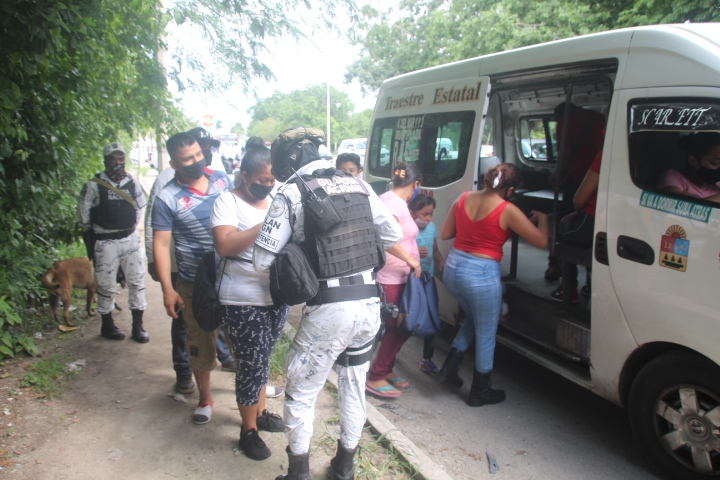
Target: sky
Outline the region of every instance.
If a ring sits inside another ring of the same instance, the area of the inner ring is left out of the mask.
[[[358,111],[375,108],[376,93],[364,96],[356,79],[352,84],[344,84],[345,68],[359,57],[361,46],[352,46],[347,39],[327,32],[315,33],[309,42],[298,43],[290,39],[282,39],[268,43],[268,51],[261,56],[261,60],[273,71],[276,77],[276,82],[259,81],[254,85],[258,98],[270,97],[274,92],[289,93],[293,90],[301,90],[308,86],[328,83],[336,89],[347,93]],[[238,88],[216,98],[197,92],[184,92],[181,97],[181,105],[186,114],[192,119],[201,121],[205,115],[211,115],[215,122],[221,120],[221,131],[215,130],[216,124],[210,129],[215,133],[225,133],[239,121],[246,129],[251,119],[246,110],[256,103],[254,97],[245,95]],[[386,9],[388,5],[395,4],[396,0],[385,1],[369,0],[378,9]],[[369,2],[358,0],[359,5]],[[343,27],[339,25],[341,32]]]

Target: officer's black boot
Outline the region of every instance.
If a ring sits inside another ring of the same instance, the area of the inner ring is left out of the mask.
[[[101,331],[101,336],[113,340],[122,340],[125,338],[125,334],[115,326],[111,313],[101,315],[102,322]]]
[[[444,362],[442,367],[435,377],[436,381],[441,384],[459,388],[464,384],[463,380],[459,377],[458,372],[465,353],[455,348],[451,348]]]
[[[350,449],[343,448],[338,440],[336,456],[331,461],[331,469],[333,477],[333,480],[354,480],[354,464],[353,462],[357,447]]]
[[[143,310],[136,310],[131,310],[132,314],[132,331],[131,338],[139,343],[145,343],[149,342],[149,335],[143,328]]]
[[[466,403],[470,406],[475,407],[500,403],[506,399],[506,393],[502,390],[496,390],[491,387],[491,372],[481,373],[476,370],[474,372],[473,381],[468,398]]]
[[[276,480],[311,480],[309,464],[309,452],[304,454],[298,455],[292,454],[288,445],[286,449],[289,460],[288,473],[285,475],[280,475],[276,477]]]

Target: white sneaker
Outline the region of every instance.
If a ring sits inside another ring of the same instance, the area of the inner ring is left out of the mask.
[[[271,398],[276,398],[280,396],[284,393],[284,389],[281,387],[267,385],[266,388],[266,397]]]

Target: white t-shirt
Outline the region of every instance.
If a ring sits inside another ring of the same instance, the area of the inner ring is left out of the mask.
[[[219,292],[220,303],[224,305],[242,305],[265,306],[273,304],[269,289],[269,272],[257,272],[253,267],[252,260],[253,246],[251,245],[248,249],[234,256],[227,258]],[[226,191],[219,196],[214,205],[211,220],[211,227],[223,225],[237,227],[238,231],[243,231],[253,227],[264,221],[270,204],[268,200],[268,208],[259,209],[250,205],[230,191]]]

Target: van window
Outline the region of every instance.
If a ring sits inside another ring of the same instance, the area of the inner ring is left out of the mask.
[[[463,177],[466,168],[475,118],[475,111],[464,111],[385,118],[377,119],[373,126],[370,144],[369,171],[374,176],[390,178],[392,166],[401,162],[414,163],[418,165],[423,173],[423,187],[437,187],[448,184]]]
[[[557,127],[557,123],[554,118],[546,116],[540,117],[521,117],[519,125],[519,157],[525,161],[540,162],[557,162],[557,142],[556,137]]]
[[[629,154],[631,177],[636,186],[644,190],[656,192],[670,196],[695,197],[694,201],[703,203],[707,201],[720,202],[720,198],[711,196],[711,191],[694,189],[691,181],[687,176],[689,167],[686,153],[680,146],[683,137],[705,132],[720,132],[720,104],[717,100],[693,99],[643,99],[629,102],[628,106],[629,146]],[[665,190],[671,185],[682,186],[683,191],[675,192]]]

